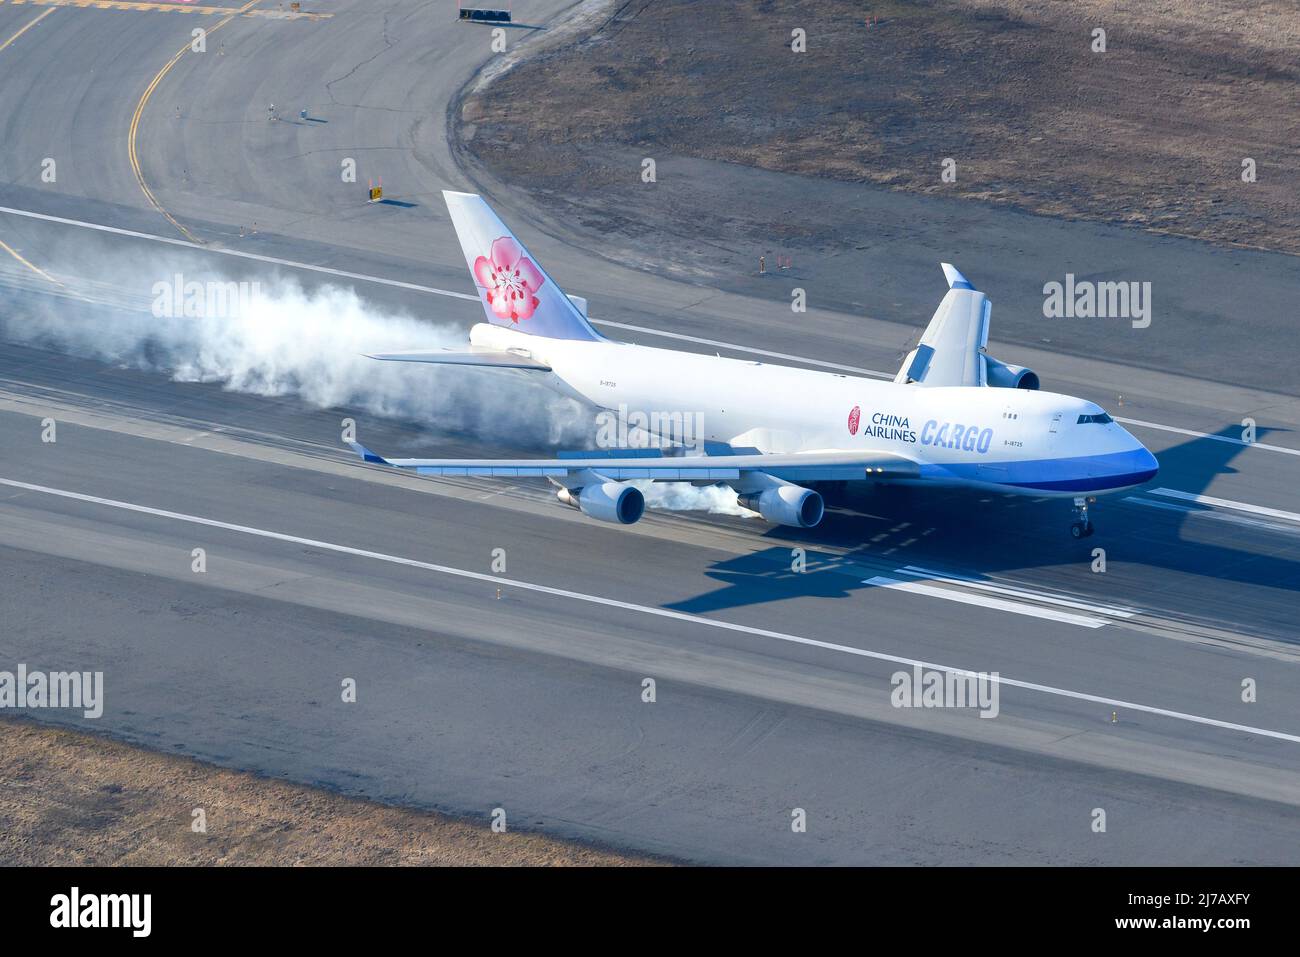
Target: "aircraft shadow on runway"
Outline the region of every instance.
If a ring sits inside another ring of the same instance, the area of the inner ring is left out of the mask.
[[[1202,585],[1206,596],[1236,583],[1300,594],[1300,532],[1249,524],[1250,519],[1201,517],[1199,504],[1149,495],[1151,488],[1165,487],[1199,495],[1219,476],[1237,472],[1232,462],[1247,449],[1245,445],[1194,438],[1159,453],[1161,473],[1146,486],[1100,499],[1092,509],[1097,535],[1079,541],[1068,536],[1069,499],[1032,499],[961,490],[884,487],[829,499],[826,520],[815,530],[772,528],[765,535],[774,542],[769,549],[715,563],[706,575],[722,586],[667,606],[673,610],[701,613],[809,597],[843,598],[873,587],[862,580],[909,565],[976,578],[1002,573],[1091,566],[1094,548],[1105,548],[1111,557],[1137,567],[1134,575],[1088,577],[1099,600],[1133,597],[1148,606],[1160,600],[1160,583],[1173,574],[1215,579],[1214,585]],[[807,549],[807,571],[794,571],[792,549]],[[1240,427],[1226,426],[1218,436],[1238,439]],[[849,550],[842,554],[817,553],[819,546]],[[1236,600],[1225,594],[1221,605]]]

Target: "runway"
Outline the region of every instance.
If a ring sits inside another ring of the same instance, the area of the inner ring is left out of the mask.
[[[1098,537],[1073,543],[1062,503],[945,493],[888,492],[851,499],[818,529],[800,533],[737,517],[655,512],[631,529],[604,527],[558,505],[545,485],[419,479],[361,465],[339,442],[340,419],[353,416],[375,450],[495,454],[544,446],[542,436],[511,433],[504,449],[475,431],[302,400],[235,392],[9,338],[0,352],[1,661],[105,671],[108,703],[99,722],[46,715],[169,751],[384,800],[484,817],[501,805],[516,826],[708,863],[1292,863],[1300,846],[1300,684],[1296,683],[1300,534],[1297,392],[1202,379],[1173,351],[1158,373],[1037,347],[1013,350],[1051,389],[1101,400],[1160,456],[1162,471],[1153,486],[1098,503]],[[116,266],[131,261],[276,284],[352,286],[371,309],[466,329],[479,312],[436,190],[465,186],[442,138],[447,104],[489,51],[473,28],[427,23],[424,6],[396,3],[377,14],[340,2],[314,22],[235,17],[212,38],[226,64],[184,55],[152,94],[137,131],[140,166],[155,198],[195,239],[172,228],[138,186],[125,144],[140,95],[197,19],[136,10],[57,8],[0,54],[1,66],[31,84],[6,126],[0,173],[0,280],[5,310],[82,308],[107,320],[147,303],[149,291]],[[889,374],[897,366],[898,323],[816,310],[798,319],[760,299],[612,266],[578,247],[528,234],[529,244],[570,292],[588,296],[607,333],[654,344]],[[1000,674],[1001,714],[892,708],[890,675],[914,662]],[[338,181],[339,157],[382,150],[385,193],[415,206],[372,207]],[[0,43],[41,11],[0,5]],[[44,155],[68,156],[56,185],[35,180]],[[1273,297],[1273,284],[1241,277],[1236,297]],[[1239,442],[1245,416],[1259,420],[1259,446]],[[529,20],[544,24],[562,4],[529,4]],[[358,702],[340,701],[342,679],[357,679]],[[793,809],[808,811],[808,833],[791,833]],[[807,549],[808,572],[791,571],[793,548]],[[41,442],[43,419],[58,422],[57,442]],[[1258,700],[1242,702],[1243,679],[1258,683]],[[206,550],[207,571],[192,571],[193,548]],[[1107,832],[1090,829],[1097,807],[1107,810]],[[656,680],[656,702],[642,701],[643,678]],[[506,549],[506,570],[491,569],[493,548]],[[1092,571],[1096,546],[1106,549],[1106,572]],[[296,123],[298,106],[327,123]],[[942,289],[918,290],[931,310]],[[79,71],[57,74],[55,52]],[[289,119],[266,118],[272,97]]]

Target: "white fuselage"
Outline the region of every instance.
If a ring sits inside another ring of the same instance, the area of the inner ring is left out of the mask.
[[[1103,413],[1095,403],[1049,392],[985,387],[925,387],[762,363],[611,342],[542,338],[480,323],[470,333],[475,346],[526,353],[552,367],[553,385],[602,408],[640,416],[647,420],[698,423],[701,434],[692,438],[770,453],[825,451],[887,451],[920,463],[924,483],[973,486],[1031,495],[1093,495],[1129,488],[1154,475],[1155,460],[1140,443],[1116,422],[1079,422],[1080,417]]]

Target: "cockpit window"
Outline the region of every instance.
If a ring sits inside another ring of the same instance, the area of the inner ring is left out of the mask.
[[[1097,414],[1083,414],[1078,417],[1077,424],[1093,423],[1104,424],[1110,423],[1114,420],[1106,413],[1102,412]]]

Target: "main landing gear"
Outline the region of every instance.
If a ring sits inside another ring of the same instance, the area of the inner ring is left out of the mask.
[[[1091,536],[1095,529],[1088,516],[1088,506],[1096,500],[1092,497],[1075,497],[1073,509],[1076,520],[1070,527],[1071,537],[1079,539]]]

